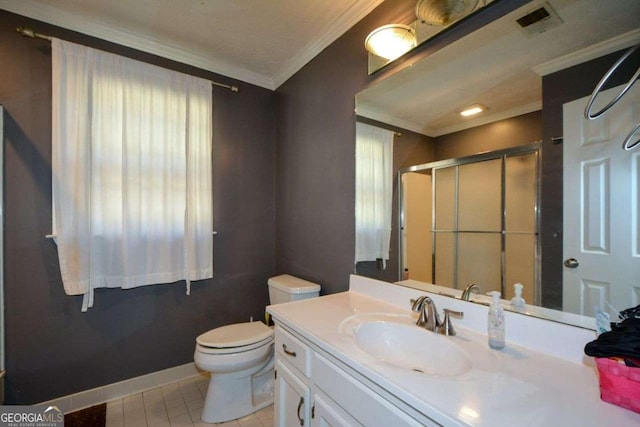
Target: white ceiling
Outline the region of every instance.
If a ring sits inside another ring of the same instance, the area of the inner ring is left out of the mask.
[[[357,95],[357,114],[430,136],[438,136],[541,109],[541,75],[559,70],[640,42],[638,19],[640,15],[640,0],[547,0],[565,23],[529,38],[521,31],[515,20],[538,8],[543,1],[537,0],[437,52],[404,70]],[[478,102],[490,108],[487,113],[465,119],[457,113],[461,109]]]
[[[172,59],[274,90],[384,0],[133,0],[0,0],[0,8],[96,37]]]

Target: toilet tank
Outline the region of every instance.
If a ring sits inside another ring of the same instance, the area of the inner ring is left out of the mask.
[[[268,280],[270,304],[276,304],[307,299],[316,297],[319,295],[320,285],[286,274],[274,277],[273,277]]]

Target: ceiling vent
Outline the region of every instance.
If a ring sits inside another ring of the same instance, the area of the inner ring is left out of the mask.
[[[564,22],[562,20],[559,16],[547,2],[543,2],[539,7],[516,20],[517,23],[528,38],[544,32],[550,29],[560,25]]]

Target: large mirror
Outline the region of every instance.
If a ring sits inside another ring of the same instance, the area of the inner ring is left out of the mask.
[[[620,147],[627,134],[640,120],[640,84],[635,84],[619,104],[598,120],[584,120],[583,111],[588,99],[600,79],[623,54],[640,42],[637,18],[640,14],[640,3],[636,0],[535,0],[357,94],[356,99],[357,122],[393,131],[393,187],[390,243],[388,260],[356,262],[356,273],[383,280],[411,284],[412,268],[406,268],[407,249],[402,237],[404,199],[401,174],[421,165],[463,159],[537,144],[540,148],[535,202],[536,248],[523,256],[535,266],[535,278],[528,286],[527,303],[543,307],[529,312],[591,328],[594,308],[614,314],[619,310],[640,304],[640,241],[638,237],[640,201],[637,171],[640,166],[640,149],[626,152]],[[640,48],[614,73],[593,106],[596,111],[609,102],[640,66]],[[501,283],[478,283],[484,291],[499,287],[507,299],[512,298],[515,279],[504,279],[506,267],[500,269]],[[467,107],[480,105],[485,111],[467,118],[459,114]],[[472,281],[473,273],[461,283],[443,284],[460,291]],[[433,267],[439,265],[431,252],[422,258]],[[493,197],[487,188],[478,188],[478,194]],[[433,240],[434,230],[428,230],[425,238]],[[473,272],[464,258],[459,262]],[[596,147],[588,155],[583,147]],[[419,278],[418,282],[440,283]],[[422,247],[433,247],[431,240]]]

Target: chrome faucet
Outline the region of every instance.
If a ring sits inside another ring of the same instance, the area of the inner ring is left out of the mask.
[[[471,293],[478,293],[481,291],[480,287],[476,284],[472,283],[466,287],[461,296],[461,300],[469,301]]]
[[[412,311],[420,313],[416,325],[419,326],[424,327],[428,330],[434,332],[441,324],[435,303],[430,297],[423,295],[412,301]]]
[[[447,309],[444,309],[444,319],[441,321],[434,301],[429,296],[420,296],[415,300],[411,299],[412,308],[411,306],[412,311],[420,313],[416,325],[424,328],[430,331],[439,333],[445,335],[454,336],[456,333],[451,321],[451,317],[459,318],[463,318],[463,313]]]

